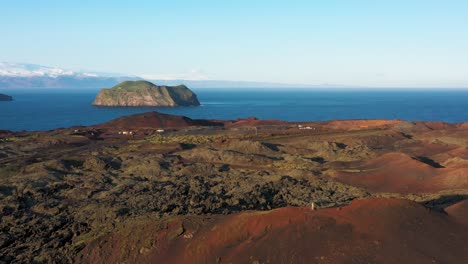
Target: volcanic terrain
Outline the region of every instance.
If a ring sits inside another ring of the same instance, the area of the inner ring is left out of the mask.
[[[454,124],[392,120],[359,120],[292,123],[252,118],[235,120],[200,120],[151,112],[116,119],[100,125],[33,132],[0,131],[0,262],[161,263],[468,263],[466,244],[468,237],[468,123]]]

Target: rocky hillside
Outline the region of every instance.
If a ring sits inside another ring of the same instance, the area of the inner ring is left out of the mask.
[[[140,106],[160,106],[164,107],[185,106],[196,106],[200,105],[196,95],[184,85],[174,86],[159,86],[147,81],[125,81],[109,89],[102,89],[97,96],[93,104],[97,106],[131,106],[135,107]]]
[[[4,94],[0,94],[0,101],[12,101],[12,97]]]

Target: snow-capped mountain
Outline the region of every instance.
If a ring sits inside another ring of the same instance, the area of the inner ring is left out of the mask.
[[[21,77],[50,77],[54,78],[66,76],[69,77],[108,77],[115,77],[120,75],[118,74],[114,74],[102,73],[83,71],[74,71],[72,70],[34,64],[18,63],[0,62],[0,76]]]
[[[129,75],[65,69],[61,68],[33,64],[21,63],[0,62],[0,89],[23,88],[73,88],[94,89],[98,88],[111,87],[125,80],[131,80],[146,79],[160,85],[175,85],[184,84],[192,88],[253,88],[258,87],[262,88],[295,87],[312,87],[310,86],[289,84],[285,84],[258,82],[211,80],[204,78],[200,78],[200,73],[196,72],[192,72],[184,75],[169,75],[169,79],[162,75],[149,75],[141,77]]]
[[[79,71],[34,64],[18,63],[0,62],[0,89],[3,88],[95,88],[110,87],[124,80],[129,80],[140,79],[135,76],[127,76],[119,74],[102,73],[87,71]]]

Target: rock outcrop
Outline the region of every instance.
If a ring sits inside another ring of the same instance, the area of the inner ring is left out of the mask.
[[[93,104],[97,106],[128,106],[132,107],[147,106],[171,107],[180,106],[198,106],[200,104],[195,93],[194,93],[184,85],[174,86],[159,86],[147,81],[125,81],[109,89],[102,89],[97,96]]]
[[[0,94],[0,101],[12,101],[13,99],[12,97],[4,94]]]

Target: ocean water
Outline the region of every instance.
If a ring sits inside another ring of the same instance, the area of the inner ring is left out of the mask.
[[[5,90],[0,89],[0,93],[4,93],[15,97],[13,102],[0,102],[0,128],[14,131],[25,130],[43,130],[80,125],[91,125],[101,123],[122,116],[150,111],[158,111],[169,114],[184,115],[192,118],[215,119],[233,119],[249,117],[256,117],[262,119],[275,119],[291,121],[319,121],[337,119],[392,119],[432,121],[442,121],[452,123],[468,121],[468,90],[351,90],[341,89],[327,90],[285,89],[281,90],[269,89],[193,89],[197,94],[202,106],[196,107],[159,108],[155,107],[128,108],[120,107],[97,107],[90,105],[99,89],[80,90],[60,89],[15,89]]]

